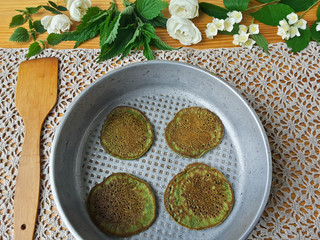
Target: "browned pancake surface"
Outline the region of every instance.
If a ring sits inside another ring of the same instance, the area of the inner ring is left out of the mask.
[[[173,151],[183,156],[191,158],[197,158],[201,157],[204,153],[214,148],[221,142],[223,135],[223,125],[219,117],[215,114],[207,109],[198,107],[191,107],[180,110],[168,124],[165,130],[165,138],[168,145]]]
[[[142,112],[137,109],[131,107],[123,106],[114,108],[107,117],[101,130],[100,140],[102,145],[106,152],[115,157],[122,159],[135,159],[141,157],[150,147],[153,141],[153,133],[151,125],[149,121]]]

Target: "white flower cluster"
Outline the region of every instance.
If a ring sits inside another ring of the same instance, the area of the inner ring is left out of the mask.
[[[247,48],[251,49],[255,42],[252,38],[248,38],[251,36],[249,35],[258,34],[259,32],[259,25],[257,24],[252,24],[248,27],[244,25],[240,25],[239,28],[238,34],[235,34],[233,37],[233,44],[235,45],[239,45],[243,47],[247,47]]]
[[[233,11],[226,14],[229,16],[225,19],[222,19],[214,18],[212,22],[207,24],[205,32],[207,37],[207,38],[211,39],[218,34],[218,31],[224,31],[231,32],[233,29],[235,23],[240,23],[242,19],[242,13],[239,11]]]
[[[50,35],[51,32],[52,33],[59,33],[69,31],[72,24],[71,20],[66,15],[62,14],[57,14],[59,15],[52,16],[48,15],[44,17],[41,19],[41,23]],[[91,7],[91,0],[67,0],[67,8],[69,11],[71,19],[75,21],[81,21],[82,18],[86,12],[89,7]]]
[[[298,15],[295,13],[291,13],[286,16],[286,19],[281,20],[279,23],[277,34],[278,35],[282,37],[282,39],[287,40],[296,36],[300,36],[299,28],[300,29],[304,30],[306,29],[307,21],[303,19],[299,19]]]
[[[199,16],[199,7],[198,0],[171,0],[169,4],[169,10],[171,17],[167,21],[166,27],[169,34],[172,38],[179,40],[181,44],[185,45],[198,44],[202,39],[201,34],[199,30],[190,19],[194,18]]]

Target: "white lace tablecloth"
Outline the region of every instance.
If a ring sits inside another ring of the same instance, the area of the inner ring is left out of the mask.
[[[265,129],[270,142],[273,160],[273,177],[270,197],[262,217],[248,239],[320,239],[320,146],[320,46],[313,42],[308,48],[297,54],[290,53],[284,43],[270,44],[270,55],[265,54],[260,48],[250,50],[241,48],[208,50],[197,50],[185,48],[172,52],[156,51],[157,59],[164,59],[185,62],[202,67],[220,76],[240,91],[257,113]],[[51,146],[57,127],[65,111],[76,96],[90,84],[109,71],[131,63],[146,60],[141,52],[118,61],[114,59],[100,63],[95,62],[100,50],[59,50],[47,49],[38,57],[56,57],[60,58],[59,69],[59,95],[57,104],[44,122],[41,139],[41,187],[39,209],[35,239],[74,239],[60,218],[54,203],[49,180],[49,162]],[[14,104],[16,79],[20,62],[25,60],[27,49],[0,49],[0,161],[0,239],[13,239],[13,209],[15,184],[24,135],[23,122]]]

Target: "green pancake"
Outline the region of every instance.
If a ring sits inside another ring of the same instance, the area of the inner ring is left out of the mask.
[[[88,212],[93,222],[104,232],[111,235],[121,237],[131,236],[139,233],[149,228],[154,221],[156,216],[156,208],[155,197],[149,185],[145,181],[126,173],[113,173],[101,183],[94,186],[91,190],[88,197],[87,204]]]
[[[224,221],[231,211],[234,203],[233,191],[229,182],[220,171],[205,164],[201,163],[194,163],[189,165],[181,172],[176,175],[169,183],[164,194],[164,201],[165,209],[174,220],[179,224],[190,229],[200,230],[209,228],[220,224]]]
[[[152,127],[149,121],[142,112],[137,109],[131,107],[123,106],[114,108],[107,117],[101,130],[100,139],[101,144],[107,153],[117,158],[127,160],[137,159],[146,153],[150,147],[153,141],[154,136],[153,135]]]
[[[168,145],[173,151],[185,157],[193,158],[197,158],[201,157],[204,153],[216,147],[222,140],[223,135],[224,131],[223,129],[223,125],[219,117],[215,114],[207,109],[198,107],[188,107],[190,108],[185,108],[176,113],[174,117],[168,124],[165,130],[165,138]]]

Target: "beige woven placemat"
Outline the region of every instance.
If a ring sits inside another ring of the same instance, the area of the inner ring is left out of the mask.
[[[264,213],[248,239],[320,239],[320,155],[319,151],[320,135],[320,116],[319,112],[320,98],[320,47],[313,41],[308,48],[297,54],[290,53],[284,43],[270,44],[270,56],[257,48],[250,50],[241,48],[206,50],[197,50],[186,48],[170,52],[156,51],[157,59],[164,59],[185,62],[202,67],[220,76],[240,91],[257,113],[265,129],[270,142],[273,160],[273,179],[270,197]],[[74,239],[60,218],[55,206],[49,181],[49,160],[52,141],[58,124],[69,105],[77,95],[91,83],[107,72],[133,62],[146,61],[141,52],[118,61],[114,59],[100,63],[95,62],[100,50],[86,50],[82,49],[66,50],[47,49],[38,57],[56,57],[60,58],[59,73],[59,95],[58,102],[45,121],[43,126],[41,140],[41,182],[40,207],[35,235],[36,239]],[[27,49],[0,49],[0,160],[0,239],[13,239],[13,203],[15,182],[24,135],[23,121],[16,109],[14,104],[16,79],[20,62],[25,60]]]

